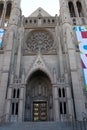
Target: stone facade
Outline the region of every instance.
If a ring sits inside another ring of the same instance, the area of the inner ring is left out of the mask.
[[[5,34],[4,34],[2,47],[0,49],[0,116],[6,115],[6,122],[8,119],[12,122],[33,121],[58,121],[77,120],[81,121],[86,116],[87,112],[87,93],[84,86],[80,56],[75,33],[73,28],[77,25],[87,25],[87,14],[85,13],[87,9],[87,4],[86,0],[80,1],[74,0],[68,1],[70,0],[60,0],[60,16],[55,15],[54,18],[41,8],[39,8],[28,17],[24,17],[21,12],[20,5],[21,0],[10,0],[12,1],[4,0],[0,0],[0,24],[1,28],[5,29]]]

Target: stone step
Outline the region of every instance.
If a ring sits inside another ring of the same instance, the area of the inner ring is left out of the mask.
[[[64,122],[24,122],[22,123],[9,123],[2,126],[0,126],[0,130],[87,130],[87,126],[83,124],[80,122],[76,123]]]

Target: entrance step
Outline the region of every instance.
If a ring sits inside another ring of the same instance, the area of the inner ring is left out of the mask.
[[[77,122],[72,123],[74,122],[24,122],[20,123],[12,123],[6,124],[2,126],[0,126],[0,130],[87,130],[87,124],[85,123],[79,122],[75,123]]]

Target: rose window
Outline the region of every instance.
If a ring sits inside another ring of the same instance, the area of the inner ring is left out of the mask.
[[[43,31],[33,31],[33,33],[32,31],[28,37],[27,42],[27,47],[30,51],[39,52],[39,51],[42,52],[49,51],[53,46],[53,40],[52,36],[49,32]]]

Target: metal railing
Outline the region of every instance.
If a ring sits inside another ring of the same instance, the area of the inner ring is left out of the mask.
[[[0,125],[2,125],[11,121],[10,120],[9,114],[5,114],[1,116],[0,119]]]
[[[87,122],[85,121],[66,121],[66,128],[72,130],[87,130]]]
[[[68,115],[67,117],[66,126],[68,129],[70,126],[71,129],[69,130],[87,130],[87,117],[85,113],[84,112],[83,121],[79,121],[74,119],[72,115]]]
[[[74,120],[74,118],[70,115],[69,114],[67,118],[68,120],[62,123],[66,124],[64,125],[66,128],[66,129],[70,130],[68,129],[73,130],[87,130],[87,117],[85,117],[84,116],[83,121],[78,121]],[[10,118],[9,114],[4,114],[4,115],[0,117],[0,126],[10,122]],[[61,120],[61,122],[62,122],[62,121]]]

